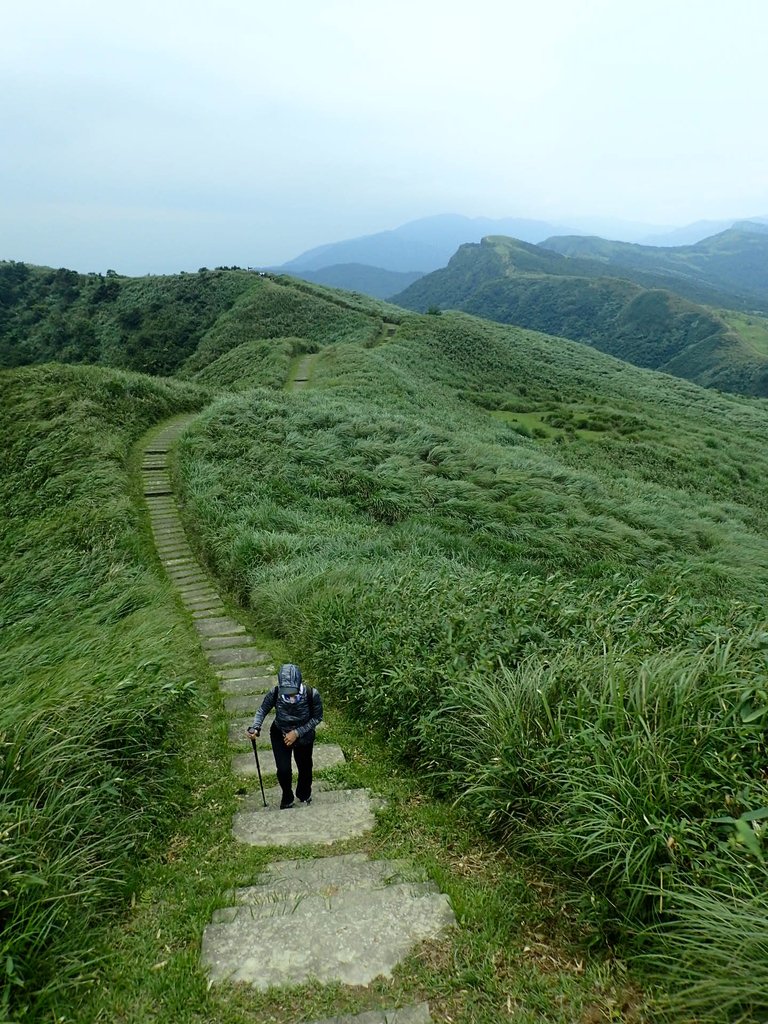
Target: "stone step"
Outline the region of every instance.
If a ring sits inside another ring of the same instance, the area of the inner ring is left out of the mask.
[[[211,585],[209,581],[197,582],[194,581],[177,586],[178,593],[190,598],[199,597],[215,596],[220,597]]]
[[[219,680],[219,688],[222,693],[231,695],[250,694],[262,694],[277,684],[277,675],[248,674],[244,671],[240,677],[235,679]]]
[[[375,825],[374,811],[384,805],[381,800],[372,798],[367,791],[362,790],[339,790],[317,793],[309,806],[297,804],[289,810],[280,810],[276,798],[268,806],[234,814],[232,833],[238,841],[255,846],[284,846],[313,844],[324,845],[359,836],[373,829]]]
[[[338,745],[331,743],[315,743],[313,751],[313,772],[317,773],[344,763],[346,759],[342,750]],[[239,753],[234,755],[231,761],[233,774],[239,777],[257,777],[257,770],[254,756],[252,750],[247,753]],[[262,754],[260,758],[262,775],[274,775],[275,771],[274,761],[271,752],[271,748],[258,747]]]
[[[267,663],[271,661],[271,657],[268,653],[250,646],[233,643],[231,646],[209,651],[209,660],[214,664],[224,666],[249,665],[258,665]]]
[[[168,577],[179,591],[188,591],[198,589],[205,588],[214,593],[217,593],[209,577],[204,574],[199,572],[195,573],[190,572],[179,579],[177,574],[168,571]]]
[[[270,863],[253,885],[236,889],[232,894],[233,904],[261,903],[267,898],[294,896],[310,892],[325,895],[355,888],[378,888],[395,883],[428,882],[424,872],[406,860],[371,860],[365,853],[350,853],[341,855],[297,860],[280,860]],[[433,882],[431,891],[438,891]]]
[[[199,635],[203,637],[221,637],[230,636],[238,638],[246,632],[245,626],[228,616],[207,616],[195,622],[195,628]]]
[[[171,578],[180,583],[190,576],[194,576],[202,578],[209,582],[209,577],[200,566],[198,562],[191,557],[178,564],[166,564],[166,571]]]
[[[204,648],[210,650],[224,648],[230,648],[234,646],[243,647],[256,647],[256,641],[251,635],[244,632],[242,636],[237,637],[236,642],[233,638],[224,636],[217,636],[205,637],[202,642]],[[264,652],[267,658],[271,657],[265,652]]]
[[[169,544],[161,543],[156,544],[156,548],[161,561],[171,558],[180,557],[190,557],[191,551],[185,544],[178,542],[173,542]]]
[[[403,896],[396,885],[384,889],[345,894],[334,900],[330,911],[325,901],[311,898],[298,901],[292,914],[265,918],[239,918],[231,923],[207,925],[203,937],[202,960],[212,982],[244,982],[262,991],[271,986],[297,985],[314,978],[324,983],[339,982],[349,985],[367,985],[379,976],[390,978],[394,967],[420,942],[436,936],[456,922],[448,901],[443,894],[415,897]],[[291,812],[283,812],[283,817],[290,817]]]
[[[239,695],[227,697],[224,701],[225,710],[231,715],[242,715],[249,712],[253,714],[260,705],[263,695],[273,686],[267,683],[259,690],[251,690],[250,694]]]
[[[366,1011],[355,1015],[343,1015],[312,1022],[312,1024],[433,1024],[428,1003],[425,1002],[395,1009]]]
[[[265,762],[261,765],[262,773],[262,779],[265,785],[264,796],[260,787],[240,797],[238,801],[238,813],[245,813],[261,811],[265,810],[264,802],[266,798],[267,807],[279,807],[282,797],[282,791],[277,783],[274,767],[274,762],[270,753],[260,759]],[[331,803],[345,803],[344,799],[338,800],[335,794],[349,792],[342,790],[323,779],[317,779],[313,777],[312,794],[314,799],[318,793],[324,794],[324,799]],[[297,782],[295,770],[292,775],[294,787]],[[297,803],[294,809],[303,810],[304,806]]]
[[[193,619],[206,619],[212,617],[223,617],[226,611],[223,604],[215,607],[202,609],[190,609],[191,613]]]
[[[173,551],[175,554],[180,553],[192,556],[192,552],[186,538],[182,533],[177,536],[166,534],[168,535],[155,536],[155,545],[161,557],[166,556],[166,552]]]
[[[373,886],[334,890],[332,886],[327,892],[305,892],[281,894],[275,893],[271,899],[263,897],[259,902],[254,901],[247,904],[222,908],[213,911],[211,920],[212,924],[220,924],[233,923],[239,920],[261,920],[294,915],[299,900],[302,904],[310,904],[304,908],[311,911],[324,905],[327,912],[332,913],[336,904],[360,892],[369,892],[389,889],[402,899],[419,899],[440,892],[435,882],[406,883]]]
[[[168,572],[169,578],[174,582],[177,590],[194,590],[195,588],[206,587],[211,588],[211,582],[206,575],[201,572],[190,573],[181,579],[176,579],[174,573]]]
[[[198,611],[218,611],[221,607],[221,599],[216,593],[211,597],[185,597],[182,593],[181,600],[185,608],[194,613]]]
[[[216,675],[221,684],[230,681],[241,679],[252,674],[257,671],[260,673],[271,675],[276,675],[278,669],[273,665],[263,664],[258,664],[253,666],[245,666],[229,668],[224,667],[216,669]]]

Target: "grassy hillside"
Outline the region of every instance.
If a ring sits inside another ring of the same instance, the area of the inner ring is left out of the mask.
[[[40,1020],[48,1001],[92,980],[94,973],[94,929],[124,905],[138,858],[164,833],[184,797],[177,772],[175,731],[195,704],[197,663],[179,612],[140,521],[127,465],[134,440],[157,421],[202,406],[208,395],[195,387],[102,368],[49,366],[2,371],[0,418],[3,439],[0,550],[3,568],[1,589],[3,647],[0,659],[1,814],[0,895],[0,1018]]]
[[[196,699],[188,644],[135,512],[126,460],[133,440],[157,420],[215,399],[182,442],[177,468],[186,510],[210,564],[261,625],[295,651],[322,688],[417,768],[427,791],[455,801],[496,840],[561,876],[590,933],[619,950],[668,993],[671,1020],[761,1020],[768,1012],[768,923],[765,814],[768,641],[763,599],[768,582],[767,405],[632,367],[588,346],[455,313],[421,317],[364,297],[289,279],[247,276],[247,284],[183,352],[178,372],[197,383],[164,380],[98,367],[49,365],[3,371],[4,622],[3,793],[10,852],[0,861],[7,1004],[32,1019],[54,990],[89,979],[94,924],[125,897],[130,869],[185,795],[174,767],[174,741]],[[287,396],[279,390],[292,357],[316,350],[311,389]],[[531,272],[550,257],[522,246],[514,257]],[[759,346],[761,321],[745,320]]]
[[[8,262],[0,264],[0,368],[51,361],[98,364],[163,375],[175,372],[196,348],[204,334],[241,294],[253,286],[254,275],[243,271],[217,270],[171,276],[128,278],[113,275],[81,275],[66,269],[55,270]]]
[[[461,803],[512,847],[591,882],[592,918],[625,952],[643,950],[648,968],[672,987],[676,1016],[766,1011],[768,916],[762,816],[768,797],[763,773],[768,702],[765,692],[766,625],[763,608],[768,562],[764,403],[712,395],[692,385],[633,369],[582,346],[455,315],[406,319],[391,342],[373,349],[328,347],[314,366],[315,389],[285,402],[262,390],[216,403],[184,441],[180,465],[185,495],[215,569],[266,628],[289,639],[317,680],[417,765],[433,789]],[[550,428],[537,437],[514,418],[539,416]],[[739,955],[743,914],[752,920],[751,945]]]
[[[668,280],[666,287],[698,300],[701,286],[734,296],[735,307],[768,311],[768,224],[741,222],[732,228],[688,246],[658,247],[611,241],[595,237],[569,236],[552,237],[541,243],[543,247],[565,255],[600,260],[609,266],[612,272],[637,272],[662,275]]]
[[[605,276],[606,266],[594,260],[566,257],[509,238],[487,238],[478,246],[463,246],[445,268],[421,279],[395,299],[405,307],[422,311],[432,308],[458,308],[488,318],[578,340],[633,363],[684,377],[706,386],[755,395],[768,395],[768,354],[759,351],[747,333],[743,314],[734,314],[728,321],[715,310],[693,304],[669,291],[645,288],[631,281]],[[752,335],[759,318],[753,317]]]
[[[383,307],[371,307],[364,296],[348,295],[297,281],[224,268],[174,276],[135,278],[79,274],[65,269],[55,270],[10,262],[0,263],[0,368],[52,361],[99,364],[159,375],[196,373],[230,349],[262,340],[297,335],[319,345],[343,339],[365,342],[377,336]]]

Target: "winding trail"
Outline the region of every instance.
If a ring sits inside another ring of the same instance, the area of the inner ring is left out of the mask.
[[[456,922],[447,897],[406,862],[369,859],[366,855],[339,853],[335,845],[373,829],[376,809],[383,803],[366,790],[333,789],[317,777],[311,805],[281,810],[267,734],[258,739],[267,784],[267,807],[263,806],[260,792],[244,797],[233,821],[232,834],[240,843],[275,848],[276,855],[287,848],[315,846],[314,858],[274,859],[263,873],[231,894],[231,905],[216,911],[202,938],[201,961],[211,984],[243,982],[259,989],[300,984],[310,979],[365,986],[378,976],[390,977],[395,966],[422,940],[435,937]],[[230,615],[214,583],[195,558],[184,531],[168,473],[171,448],[194,417],[184,416],[169,421],[148,440],[143,450],[142,483],[158,555],[192,618],[205,655],[218,680],[224,705],[231,717],[229,736],[234,774],[242,776],[256,775],[256,765],[244,729],[263,694],[276,684],[276,668],[242,623]],[[315,1024],[425,1024],[432,1021],[427,1003],[333,1018]],[[324,742],[320,728],[313,757],[316,774],[345,760],[340,746]],[[301,359],[288,390],[307,385],[316,354]]]

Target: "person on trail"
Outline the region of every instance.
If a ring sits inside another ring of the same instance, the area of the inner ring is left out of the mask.
[[[294,664],[280,665],[278,673],[278,684],[266,694],[247,731],[249,737],[258,737],[266,715],[274,708],[275,716],[270,728],[270,739],[276,765],[278,781],[282,791],[281,809],[293,808],[295,799],[306,806],[311,803],[313,752],[316,728],[323,719],[322,700],[317,690],[304,684],[300,669]],[[292,755],[296,762],[298,776],[295,798],[292,783]]]

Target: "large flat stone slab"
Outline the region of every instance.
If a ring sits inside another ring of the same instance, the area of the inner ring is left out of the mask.
[[[219,688],[223,694],[240,695],[262,694],[277,684],[277,675],[256,675],[244,674],[239,678],[219,681]],[[261,704],[261,696],[257,702]]]
[[[212,650],[207,653],[208,660],[212,663],[221,667],[247,665],[262,665],[271,662],[271,657],[268,653],[251,646],[241,645],[236,641],[231,646]]]
[[[221,599],[215,591],[211,594],[207,596],[202,596],[194,594],[184,594],[179,590],[179,595],[181,599],[187,607],[194,611],[209,611],[213,608],[218,608],[221,604]]]
[[[338,745],[330,743],[315,743],[313,750],[313,772],[317,773],[344,763],[346,759],[342,750]],[[239,753],[234,755],[231,762],[233,774],[242,777],[250,777],[258,775],[255,760],[252,750],[248,753]],[[271,748],[258,748],[263,752],[260,758],[262,774],[274,774],[275,768]]]
[[[254,885],[238,888],[232,894],[233,904],[259,904],[278,895],[282,897],[297,896],[307,893],[334,894],[342,890],[379,888],[396,883],[427,881],[425,873],[406,860],[371,860],[365,853],[352,853],[340,855],[293,860],[280,860],[272,862],[258,877]],[[431,891],[438,891],[433,882]]]
[[[331,901],[310,897],[292,902],[293,912],[280,916],[250,918],[244,915],[229,923],[208,925],[203,936],[202,960],[212,982],[244,982],[262,990],[274,985],[297,985],[314,978],[326,983],[339,982],[349,985],[367,985],[377,977],[391,978],[393,969],[419,942],[436,936],[456,922],[448,900],[443,894],[409,895],[396,885],[379,890],[343,893]],[[287,817],[293,812],[281,812]]]
[[[223,617],[225,613],[225,609],[222,603],[221,605],[214,608],[206,608],[190,609],[191,614],[193,619],[206,619],[214,616],[217,617]]]
[[[236,640],[231,637],[223,636],[209,636],[204,638],[202,642],[205,649],[210,650],[225,648],[230,648],[234,646],[242,647],[256,647],[256,641],[251,635],[244,631],[242,635],[238,636]],[[269,659],[269,655],[265,656]]]
[[[231,715],[236,715],[241,716],[248,713],[254,714],[261,704],[264,694],[273,687],[270,681],[266,681],[261,690],[255,690],[251,689],[248,693],[227,697],[224,701],[225,710]]]
[[[195,622],[195,628],[199,635],[203,637],[210,637],[239,636],[246,633],[245,627],[240,623],[228,616],[207,616],[201,618]]]
[[[235,813],[233,821],[233,834],[241,843],[257,846],[284,846],[314,844],[325,845],[362,835],[375,827],[374,809],[381,806],[381,801],[374,800],[366,790],[342,790],[318,793],[308,807],[297,804],[289,810],[280,810],[277,801],[257,810]]]
[[[313,1022],[311,1024],[433,1024],[428,1003],[425,1002],[395,1009],[366,1011],[360,1014],[352,1015],[344,1015]]]
[[[262,664],[257,664],[252,666],[230,667],[216,669],[216,677],[222,682],[233,680],[241,679],[252,674],[248,669],[271,675],[275,675],[277,671],[274,665]]]
[[[306,892],[301,894],[288,894],[284,897],[274,892],[272,900],[265,898],[260,901],[213,910],[211,924],[234,923],[239,920],[261,920],[294,915],[299,895],[302,902],[309,901],[317,907],[332,911],[336,902],[358,894],[364,898],[364,893],[388,888],[396,890],[400,899],[419,898],[440,892],[434,882],[420,883],[393,883],[389,886],[355,887],[348,889],[331,887],[325,892]]]

